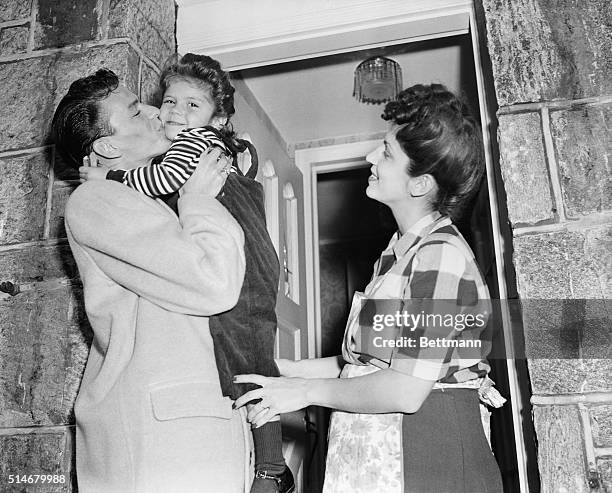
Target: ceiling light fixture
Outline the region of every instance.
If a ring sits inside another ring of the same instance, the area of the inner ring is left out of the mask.
[[[393,60],[379,56],[369,58],[358,65],[355,71],[353,96],[360,102],[370,104],[379,104],[394,100],[402,89],[402,74],[400,65]]]

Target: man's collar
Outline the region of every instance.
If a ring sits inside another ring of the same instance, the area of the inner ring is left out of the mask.
[[[425,235],[428,233],[431,228],[432,224],[442,217],[439,212],[435,211],[421,218],[413,225],[400,237],[398,239],[392,248],[395,255],[396,259],[400,258]]]

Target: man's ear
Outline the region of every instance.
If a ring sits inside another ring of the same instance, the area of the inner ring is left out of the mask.
[[[427,195],[431,191],[436,189],[437,185],[436,181],[434,177],[428,174],[424,174],[417,177],[411,177],[408,186],[409,192],[412,197],[421,197]]]
[[[92,147],[93,150],[99,157],[107,159],[116,159],[122,156],[120,149],[113,145],[112,141],[110,137],[101,137],[93,142]]]

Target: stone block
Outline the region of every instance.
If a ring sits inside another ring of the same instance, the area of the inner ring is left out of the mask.
[[[591,491],[587,482],[586,462],[583,447],[582,428],[577,408],[573,406],[551,406],[543,407],[535,406],[533,410],[534,425],[538,441],[538,466],[542,488],[542,493],[564,492],[581,493],[587,493]]]
[[[612,126],[612,104],[597,106],[586,106],[569,110],[551,112],[551,128],[556,149],[556,154],[566,212],[569,218],[604,210],[612,210],[612,137],[609,130]]]
[[[612,14],[608,0],[592,0],[588,2],[578,2],[574,0],[482,0],[486,18],[488,46],[493,68],[498,104],[504,106],[516,103],[560,99],[572,99],[605,95],[612,93],[612,37],[610,33]]]
[[[92,40],[98,38],[98,15],[96,11],[97,0],[38,0],[38,8],[34,36],[34,48],[39,49],[60,47]]]
[[[147,0],[136,2],[132,0],[111,0],[109,12],[109,38],[127,37],[134,41],[142,50],[144,54],[159,66],[171,55],[176,52],[175,33],[175,3],[170,0]]]
[[[78,279],[78,272],[68,244],[51,246],[33,246],[0,252],[0,272],[2,272],[2,281],[9,281],[19,283],[30,283],[40,281],[46,281],[54,279]]]
[[[140,87],[140,98],[143,103],[149,104],[158,107],[161,105],[161,100],[162,94],[159,93],[159,72],[154,69],[147,63],[143,63],[142,65]]]
[[[602,295],[599,297],[605,299],[612,299],[612,226],[599,228],[589,229],[584,232],[585,240],[585,246],[584,253],[587,258],[597,262],[597,274]],[[582,283],[589,283],[590,279],[582,279]]]
[[[49,227],[49,238],[65,238],[66,234],[64,222],[64,213],[66,201],[74,189],[78,186],[78,182],[56,182],[53,187]]]
[[[5,93],[4,119],[0,119],[0,151],[33,147],[44,145],[48,140],[49,127],[55,108],[74,80],[89,74],[102,67],[107,67],[115,71],[130,90],[137,94],[139,65],[138,56],[125,42],[113,45],[96,47],[4,63],[0,64],[0,75]]]
[[[499,115],[499,130],[500,164],[506,192],[509,218],[513,225],[522,224],[533,224],[554,218],[554,207],[544,149],[541,128],[540,115],[535,113]]]
[[[600,475],[603,491],[607,493],[612,491],[612,458],[602,458],[597,461],[598,470]]]
[[[8,493],[67,493],[76,490],[73,480],[72,472],[74,452],[73,429],[64,431],[44,431],[36,433],[0,436],[0,477],[2,477],[2,491]],[[10,474],[28,475],[33,474],[57,476],[57,482],[30,484],[8,484],[8,478]],[[63,476],[64,483],[60,483],[60,476]]]
[[[5,28],[0,31],[0,56],[5,56],[17,53],[24,53],[27,49],[29,33],[29,26],[18,26],[16,27],[9,27]]]
[[[0,22],[4,22],[8,21],[28,18],[30,16],[31,8],[31,2],[23,0],[0,0]]]
[[[610,359],[560,359],[532,359],[528,360],[530,378],[533,393],[545,395],[602,391],[601,392],[609,391],[612,387],[611,377],[612,373],[612,363]]]
[[[524,299],[564,299],[568,298],[581,299],[612,299],[612,251],[609,247],[612,243],[612,226],[603,226],[582,232],[566,231],[544,234],[519,236],[514,238],[514,260],[520,297]]]
[[[65,52],[57,59],[54,69],[55,78],[54,109],[75,79],[94,73],[97,70],[104,67],[111,69],[118,75],[122,83],[131,91],[138,95],[139,56],[126,42],[112,45],[95,47],[75,52]]]
[[[594,442],[595,446],[600,447],[612,447],[612,405],[604,405],[600,406],[595,406],[590,408],[591,426],[592,426]]]
[[[612,251],[609,247],[611,228],[602,227],[582,232],[560,232],[547,234],[518,236],[514,240],[514,262],[517,275],[519,293],[524,305],[538,304],[538,300],[584,299],[584,324],[576,317],[577,323],[571,324],[567,323],[568,314],[561,311],[542,310],[538,317],[537,310],[524,311],[523,323],[526,349],[531,358],[529,362],[530,374],[534,393],[565,393],[591,391],[604,391],[611,388],[612,360],[609,353],[610,343],[610,303],[604,300],[612,298],[610,286]],[[555,324],[559,325],[559,330],[555,331]]]
[[[0,151],[25,148],[39,146],[43,144],[45,133],[51,120],[54,106],[52,97],[53,89],[52,65],[53,61],[52,57],[41,57],[0,64],[0,78],[3,82],[4,100],[3,117],[0,121]]]
[[[47,195],[48,173],[49,165],[45,153],[11,156],[0,158],[0,219],[0,244],[8,244],[42,239]]]
[[[74,286],[65,286],[47,291],[32,290],[23,292],[13,298],[5,299],[0,306],[0,373],[3,377],[0,389],[0,427],[21,427],[37,425],[61,425],[73,422],[73,406],[88,353],[88,345],[91,340],[91,333],[84,310],[81,289]]]

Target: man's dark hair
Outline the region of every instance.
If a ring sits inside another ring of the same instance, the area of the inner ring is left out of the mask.
[[[60,102],[54,114],[52,122],[52,136],[57,148],[67,165],[76,169],[82,165],[83,157],[87,156],[92,150],[92,145],[98,138],[112,134],[107,117],[102,111],[99,103],[118,87],[119,79],[113,71],[106,69],[100,69],[94,74],[77,80],[72,83],[67,93]]]

